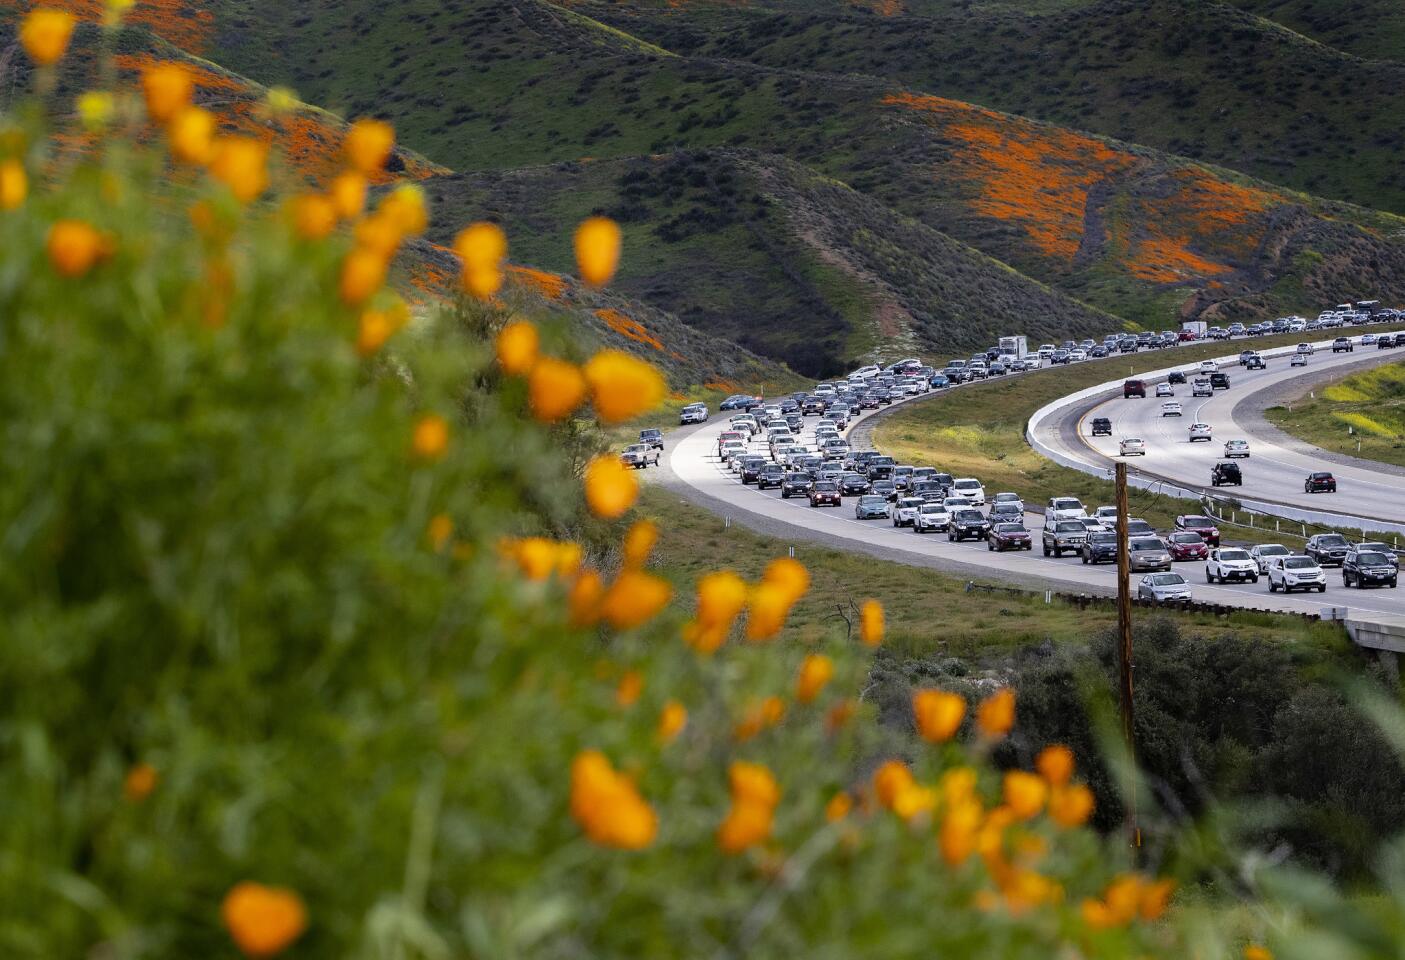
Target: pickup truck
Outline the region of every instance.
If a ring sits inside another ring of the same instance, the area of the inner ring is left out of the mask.
[[[660,461],[660,452],[646,443],[636,443],[628,446],[621,454],[621,460],[624,465],[637,469],[642,469],[651,465],[658,466]]]

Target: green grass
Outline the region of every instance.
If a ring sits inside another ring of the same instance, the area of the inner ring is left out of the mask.
[[[1324,388],[1316,388],[1316,398],[1302,397],[1288,407],[1278,406],[1264,412],[1268,420],[1287,432],[1311,444],[1336,453],[1405,466],[1405,363],[1396,362],[1344,378]]]
[[[1166,351],[1144,352],[975,384],[907,407],[879,422],[874,431],[874,445],[904,463],[936,466],[953,474],[980,477],[989,493],[1008,490],[1019,493],[1029,505],[1042,505],[1051,496],[1077,496],[1090,507],[1114,502],[1113,483],[1048,461],[1028,446],[1023,435],[1029,418],[1037,409],[1064,396],[1099,383],[1174,364],[1182,366],[1237,351],[1236,343],[1201,343]],[[1187,501],[1131,488],[1129,492],[1130,511],[1160,528],[1172,527],[1175,516],[1192,508]],[[1270,542],[1281,537],[1273,532],[1235,528],[1226,538],[1248,542]],[[1255,347],[1262,349],[1290,344],[1302,339],[1300,334],[1255,339]]]
[[[641,511],[656,518],[661,530],[655,556],[658,567],[687,592],[698,576],[719,568],[731,568],[748,578],[758,578],[767,563],[793,546],[812,576],[811,590],[794,608],[786,632],[797,643],[816,643],[848,619],[855,624],[857,607],[867,598],[878,599],[885,607],[889,636],[885,646],[901,658],[915,659],[941,653],[988,665],[1027,645],[1045,643],[1085,645],[1094,634],[1116,626],[1115,610],[1103,603],[1083,608],[1058,600],[1046,605],[1042,591],[966,590],[970,579],[871,557],[758,534],[689,504],[663,488],[650,485],[641,494]],[[1225,617],[1173,611],[1138,612],[1136,618],[1167,617],[1191,631],[1230,630],[1262,641],[1307,646],[1336,654],[1347,650],[1349,643],[1339,626],[1295,617],[1242,611]]]

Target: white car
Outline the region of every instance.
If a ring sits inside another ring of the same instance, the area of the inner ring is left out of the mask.
[[[1315,353],[1315,349],[1311,343],[1305,342],[1301,342],[1296,345],[1295,352],[1299,354],[1311,355]]]
[[[1136,455],[1146,456],[1146,444],[1144,440],[1139,438],[1128,438],[1120,441],[1119,446],[1119,454],[1124,457]]]
[[[747,444],[740,440],[727,440],[722,443],[720,450],[720,456],[723,461],[729,461],[735,457],[739,457],[747,452]]]
[[[1203,360],[1199,366],[1199,373],[1206,374],[1219,372],[1219,367],[1217,362],[1213,360]]]
[[[1290,366],[1292,367],[1307,366],[1308,355],[1304,353],[1295,353],[1290,360]]]
[[[986,496],[983,486],[978,479],[970,478],[960,478],[953,481],[951,488],[953,495],[966,498],[974,506],[984,506],[986,502]]]
[[[1192,397],[1196,398],[1213,396],[1213,386],[1208,378],[1196,378],[1192,384]]]
[[[891,511],[892,520],[895,527],[912,526],[919,511],[925,502],[921,497],[905,497],[897,501]]]
[[[1292,555],[1292,551],[1280,544],[1259,544],[1250,549],[1250,554],[1254,559],[1261,575],[1267,575],[1269,563],[1274,557],[1286,557]]]
[[[700,403],[694,403],[683,407],[680,412],[680,425],[706,422],[709,416],[709,410],[706,404]]]
[[[1137,592],[1138,599],[1147,600],[1157,603],[1175,602],[1180,603],[1190,602],[1192,598],[1190,584],[1180,573],[1169,572],[1147,574],[1139,582]]]
[[[1293,555],[1285,557],[1274,557],[1269,561],[1268,574],[1270,592],[1276,592],[1281,589],[1286,593],[1296,589],[1309,590],[1316,589],[1319,593],[1326,591],[1326,574],[1315,559],[1310,557]]]
[[[914,518],[912,525],[916,533],[936,532],[945,531],[950,522],[950,513],[943,504],[932,502],[922,504]]]
[[[1117,516],[1117,510],[1116,506],[1104,505],[1098,507],[1093,515],[1095,519],[1098,519],[1106,528],[1111,529],[1115,528]]]
[[[850,452],[850,445],[844,440],[835,438],[827,441],[822,445],[822,454],[825,460],[843,460]]]
[[[1162,397],[1172,397],[1175,395],[1173,386],[1168,382],[1164,382],[1157,385],[1155,389],[1155,396],[1159,398]]]
[[[1052,520],[1079,519],[1088,515],[1085,507],[1079,499],[1071,497],[1053,497],[1047,502],[1045,514],[1046,523]]]
[[[1250,458],[1250,451],[1248,441],[1243,439],[1230,440],[1225,443],[1224,452],[1225,458]]]
[[[1189,442],[1193,443],[1201,440],[1208,441],[1212,441],[1212,429],[1209,424],[1201,423],[1193,423],[1189,428]]]
[[[1161,417],[1174,416],[1183,416],[1183,411],[1182,404],[1177,401],[1167,401],[1161,405]]]
[[[1241,548],[1218,548],[1210,551],[1206,564],[1205,573],[1207,583],[1242,581],[1257,583],[1260,575],[1258,564],[1248,551]]]

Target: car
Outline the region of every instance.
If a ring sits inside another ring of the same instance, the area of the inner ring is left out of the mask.
[[[1182,574],[1170,572],[1150,573],[1139,581],[1137,589],[1137,598],[1155,603],[1189,603],[1192,599],[1190,584]]]
[[[1166,401],[1161,406],[1161,417],[1174,416],[1179,417],[1183,415],[1183,408],[1181,403],[1177,401]]]
[[[1209,546],[1201,535],[1193,531],[1186,530],[1173,532],[1165,540],[1167,550],[1171,557],[1173,562],[1180,561],[1206,559],[1209,554]]]
[[[981,512],[973,507],[966,507],[953,510],[947,528],[948,539],[952,542],[959,542],[968,539],[984,539],[990,530],[990,523]]]
[[[1332,473],[1323,471],[1312,472],[1304,481],[1304,493],[1315,493],[1326,492],[1335,493],[1337,489],[1336,481]]]
[[[1092,516],[1100,521],[1107,529],[1111,529],[1115,528],[1117,517],[1117,507],[1109,505],[1101,505],[1093,512]]]
[[[781,499],[788,499],[793,496],[807,495],[815,482],[813,477],[808,472],[797,471],[786,474],[781,485]]]
[[[1173,386],[1168,382],[1164,382],[1157,385],[1155,389],[1155,395],[1157,398],[1168,397],[1172,397],[1175,395]]]
[[[1211,482],[1214,487],[1229,485],[1242,486],[1243,478],[1240,464],[1228,461],[1222,461],[1213,465],[1211,471]]]
[[[1129,537],[1128,549],[1129,567],[1132,572],[1143,571],[1169,570],[1172,562],[1170,554],[1160,539],[1154,536],[1134,536]]]
[[[1350,549],[1350,544],[1343,535],[1334,533],[1312,535],[1308,540],[1304,549],[1304,553],[1322,566],[1339,566],[1343,564]]]
[[[751,396],[750,395],[731,395],[720,404],[719,409],[723,411],[737,409],[745,410],[749,411],[761,405],[759,399]]]
[[[1256,352],[1250,354],[1244,365],[1246,370],[1266,370],[1266,363],[1263,357]]]
[[[1290,360],[1290,367],[1304,367],[1307,365],[1308,355],[1303,353],[1294,353]]]
[[[705,403],[694,403],[684,406],[680,411],[680,425],[692,424],[706,422],[709,417],[709,409]]]
[[[841,505],[841,497],[838,484],[832,480],[819,480],[814,483],[808,493],[809,503],[812,508],[828,505],[837,507]]]
[[[1087,538],[1088,532],[1084,524],[1078,519],[1058,520],[1046,520],[1042,535],[1043,556],[1062,557],[1065,552],[1078,552]]]
[[[986,495],[982,484],[976,478],[960,478],[953,480],[951,486],[952,495],[966,498],[975,506],[984,506],[986,502]]]
[[[1299,342],[1295,348],[1295,352],[1299,354],[1311,355],[1315,353],[1315,349],[1311,343],[1305,342]]]
[[[1124,399],[1134,397],[1145,398],[1146,394],[1146,388],[1145,381],[1138,379],[1129,379],[1124,382],[1123,388],[1124,390]]]
[[[1013,505],[1021,516],[1025,510],[1023,499],[1018,494],[1011,492],[1001,492],[996,494],[991,501],[993,511],[997,506],[1008,505]]]
[[[1373,334],[1368,333],[1361,336],[1360,341],[1360,345],[1364,347],[1374,346],[1377,345],[1377,337]]]
[[[1185,372],[1178,370],[1172,370],[1168,375],[1167,382],[1171,384],[1179,384],[1183,385],[1187,382],[1187,378]]]
[[[874,456],[865,463],[864,470],[869,480],[874,481],[891,479],[895,464],[894,458],[886,456]]]
[[[1197,398],[1213,396],[1213,387],[1209,378],[1202,378],[1198,377],[1193,381],[1192,388],[1192,397]]]
[[[1343,583],[1345,587],[1386,586],[1395,589],[1398,581],[1398,568],[1385,553],[1372,551],[1353,551],[1342,564]]]
[[[719,457],[724,462],[728,462],[745,454],[747,450],[747,445],[744,441],[734,439],[722,441],[719,448]]]
[[[855,504],[855,516],[856,520],[875,519],[886,519],[888,515],[888,503],[886,497],[874,495],[865,495],[859,497]]]
[[[1144,440],[1139,438],[1127,438],[1119,441],[1119,455],[1124,457],[1136,455],[1146,456],[1146,444]]]
[[[1332,347],[1332,353],[1345,352],[1354,352],[1354,345],[1349,337],[1337,337],[1333,342]]]
[[[1251,455],[1248,441],[1243,439],[1233,439],[1226,442],[1224,448],[1224,457],[1228,459],[1239,458],[1247,458]]]
[[[1214,520],[1207,516],[1198,514],[1178,515],[1175,521],[1175,529],[1179,531],[1190,531],[1199,534],[1209,544],[1216,547],[1220,545],[1220,532]]]
[[[1213,390],[1230,389],[1230,381],[1227,374],[1217,372],[1211,374],[1209,378],[1213,395]]]
[[[1218,372],[1219,366],[1215,360],[1203,360],[1199,365],[1199,372],[1203,374]]]
[[[871,482],[862,473],[854,472],[849,472],[841,475],[839,482],[839,488],[842,496],[861,496],[869,494],[871,487]]]
[[[1206,583],[1210,583],[1235,581],[1257,583],[1260,575],[1257,563],[1247,550],[1240,548],[1222,548],[1211,550],[1205,568]]]
[[[1361,552],[1378,552],[1384,554],[1391,564],[1398,567],[1399,563],[1399,558],[1394,549],[1390,546],[1382,542],[1363,541],[1351,545],[1348,552],[1348,558],[1352,553]]]
[[[1021,522],[1011,521],[993,523],[987,536],[987,544],[990,551],[1002,552],[1006,550],[1032,550],[1032,539],[1030,533]]]
[[[1112,424],[1110,418],[1104,417],[1097,417],[1092,419],[1091,424],[1091,436],[1112,435]]]
[[[1203,423],[1192,423],[1188,430],[1189,442],[1194,443],[1202,440],[1207,441],[1212,441],[1212,429],[1211,425]]]
[[[999,522],[1023,522],[1024,516],[1023,511],[1013,503],[998,503],[992,505],[988,513],[988,518],[993,524]]]
[[[1250,554],[1254,559],[1259,569],[1261,576],[1266,575],[1269,563],[1273,558],[1293,555],[1292,551],[1280,544],[1260,544],[1250,548]]]
[[[1151,524],[1142,518],[1129,517],[1127,521],[1127,533],[1129,537],[1136,536],[1156,536],[1155,530]]]
[[[914,518],[912,525],[915,533],[921,534],[931,531],[939,532],[946,529],[950,521],[950,514],[946,507],[940,502],[925,502],[919,509]]]
[[[1085,565],[1105,562],[1115,562],[1118,555],[1118,546],[1119,540],[1116,532],[1109,530],[1089,532],[1079,551],[1082,561]]]
[[[821,448],[823,456],[825,460],[837,460],[842,461],[850,452],[849,444],[845,441],[839,438],[834,438],[825,441]]]
[[[783,485],[786,474],[785,467],[779,463],[769,463],[762,466],[756,477],[757,490],[764,490],[770,488],[778,488]]]
[[[891,511],[891,516],[894,527],[912,526],[918,512],[924,503],[921,497],[904,497],[897,500]]]
[[[653,448],[648,443],[635,443],[626,447],[620,457],[622,464],[637,469],[642,469],[651,465],[658,466],[660,462],[660,454],[658,450]]]
[[[1315,559],[1309,556],[1292,555],[1284,557],[1274,557],[1270,559],[1267,574],[1270,592],[1282,591],[1286,593],[1299,589],[1307,591],[1315,589],[1320,593],[1326,591],[1326,579],[1325,572]]]
[[[1045,512],[1046,522],[1052,520],[1077,519],[1088,515],[1084,505],[1079,499],[1072,497],[1050,497],[1046,505]]]

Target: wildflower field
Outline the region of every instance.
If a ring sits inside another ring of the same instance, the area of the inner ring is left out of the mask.
[[[422,957],[1269,957],[1389,957],[1405,929],[1402,861],[1387,850],[1379,894],[1362,907],[1319,881],[1232,850],[1219,823],[1173,832],[1148,814],[1136,849],[1125,831],[1093,832],[1085,755],[1021,737],[1019,693],[1006,687],[970,697],[932,685],[911,696],[915,742],[894,745],[859,692],[889,629],[881,604],[865,601],[852,627],[799,643],[786,626],[811,577],[799,561],[778,556],[750,579],[720,568],[684,597],[651,564],[658,527],[636,515],[637,482],[601,444],[601,429],[642,417],[668,393],[649,346],[590,352],[503,301],[511,239],[486,220],[455,225],[455,300],[410,308],[386,282],[395,252],[426,230],[433,214],[414,182],[391,183],[368,200],[396,144],[388,123],[358,118],[343,137],[336,170],[309,183],[274,143],[223,128],[193,97],[194,80],[183,64],[163,61],[71,99],[53,82],[75,27],[68,12],[30,10],[18,35],[36,88],[0,120],[0,779],[0,955],[7,958]],[[622,257],[620,227],[594,216],[571,232],[576,283],[608,285]],[[75,123],[93,146],[58,158],[56,139]],[[1110,736],[1103,757],[1128,782],[1134,773]],[[115,29],[131,3],[111,2],[102,29]],[[1399,716],[1378,705],[1385,728],[1401,740]],[[990,758],[1003,745],[1019,762],[998,770]]]

